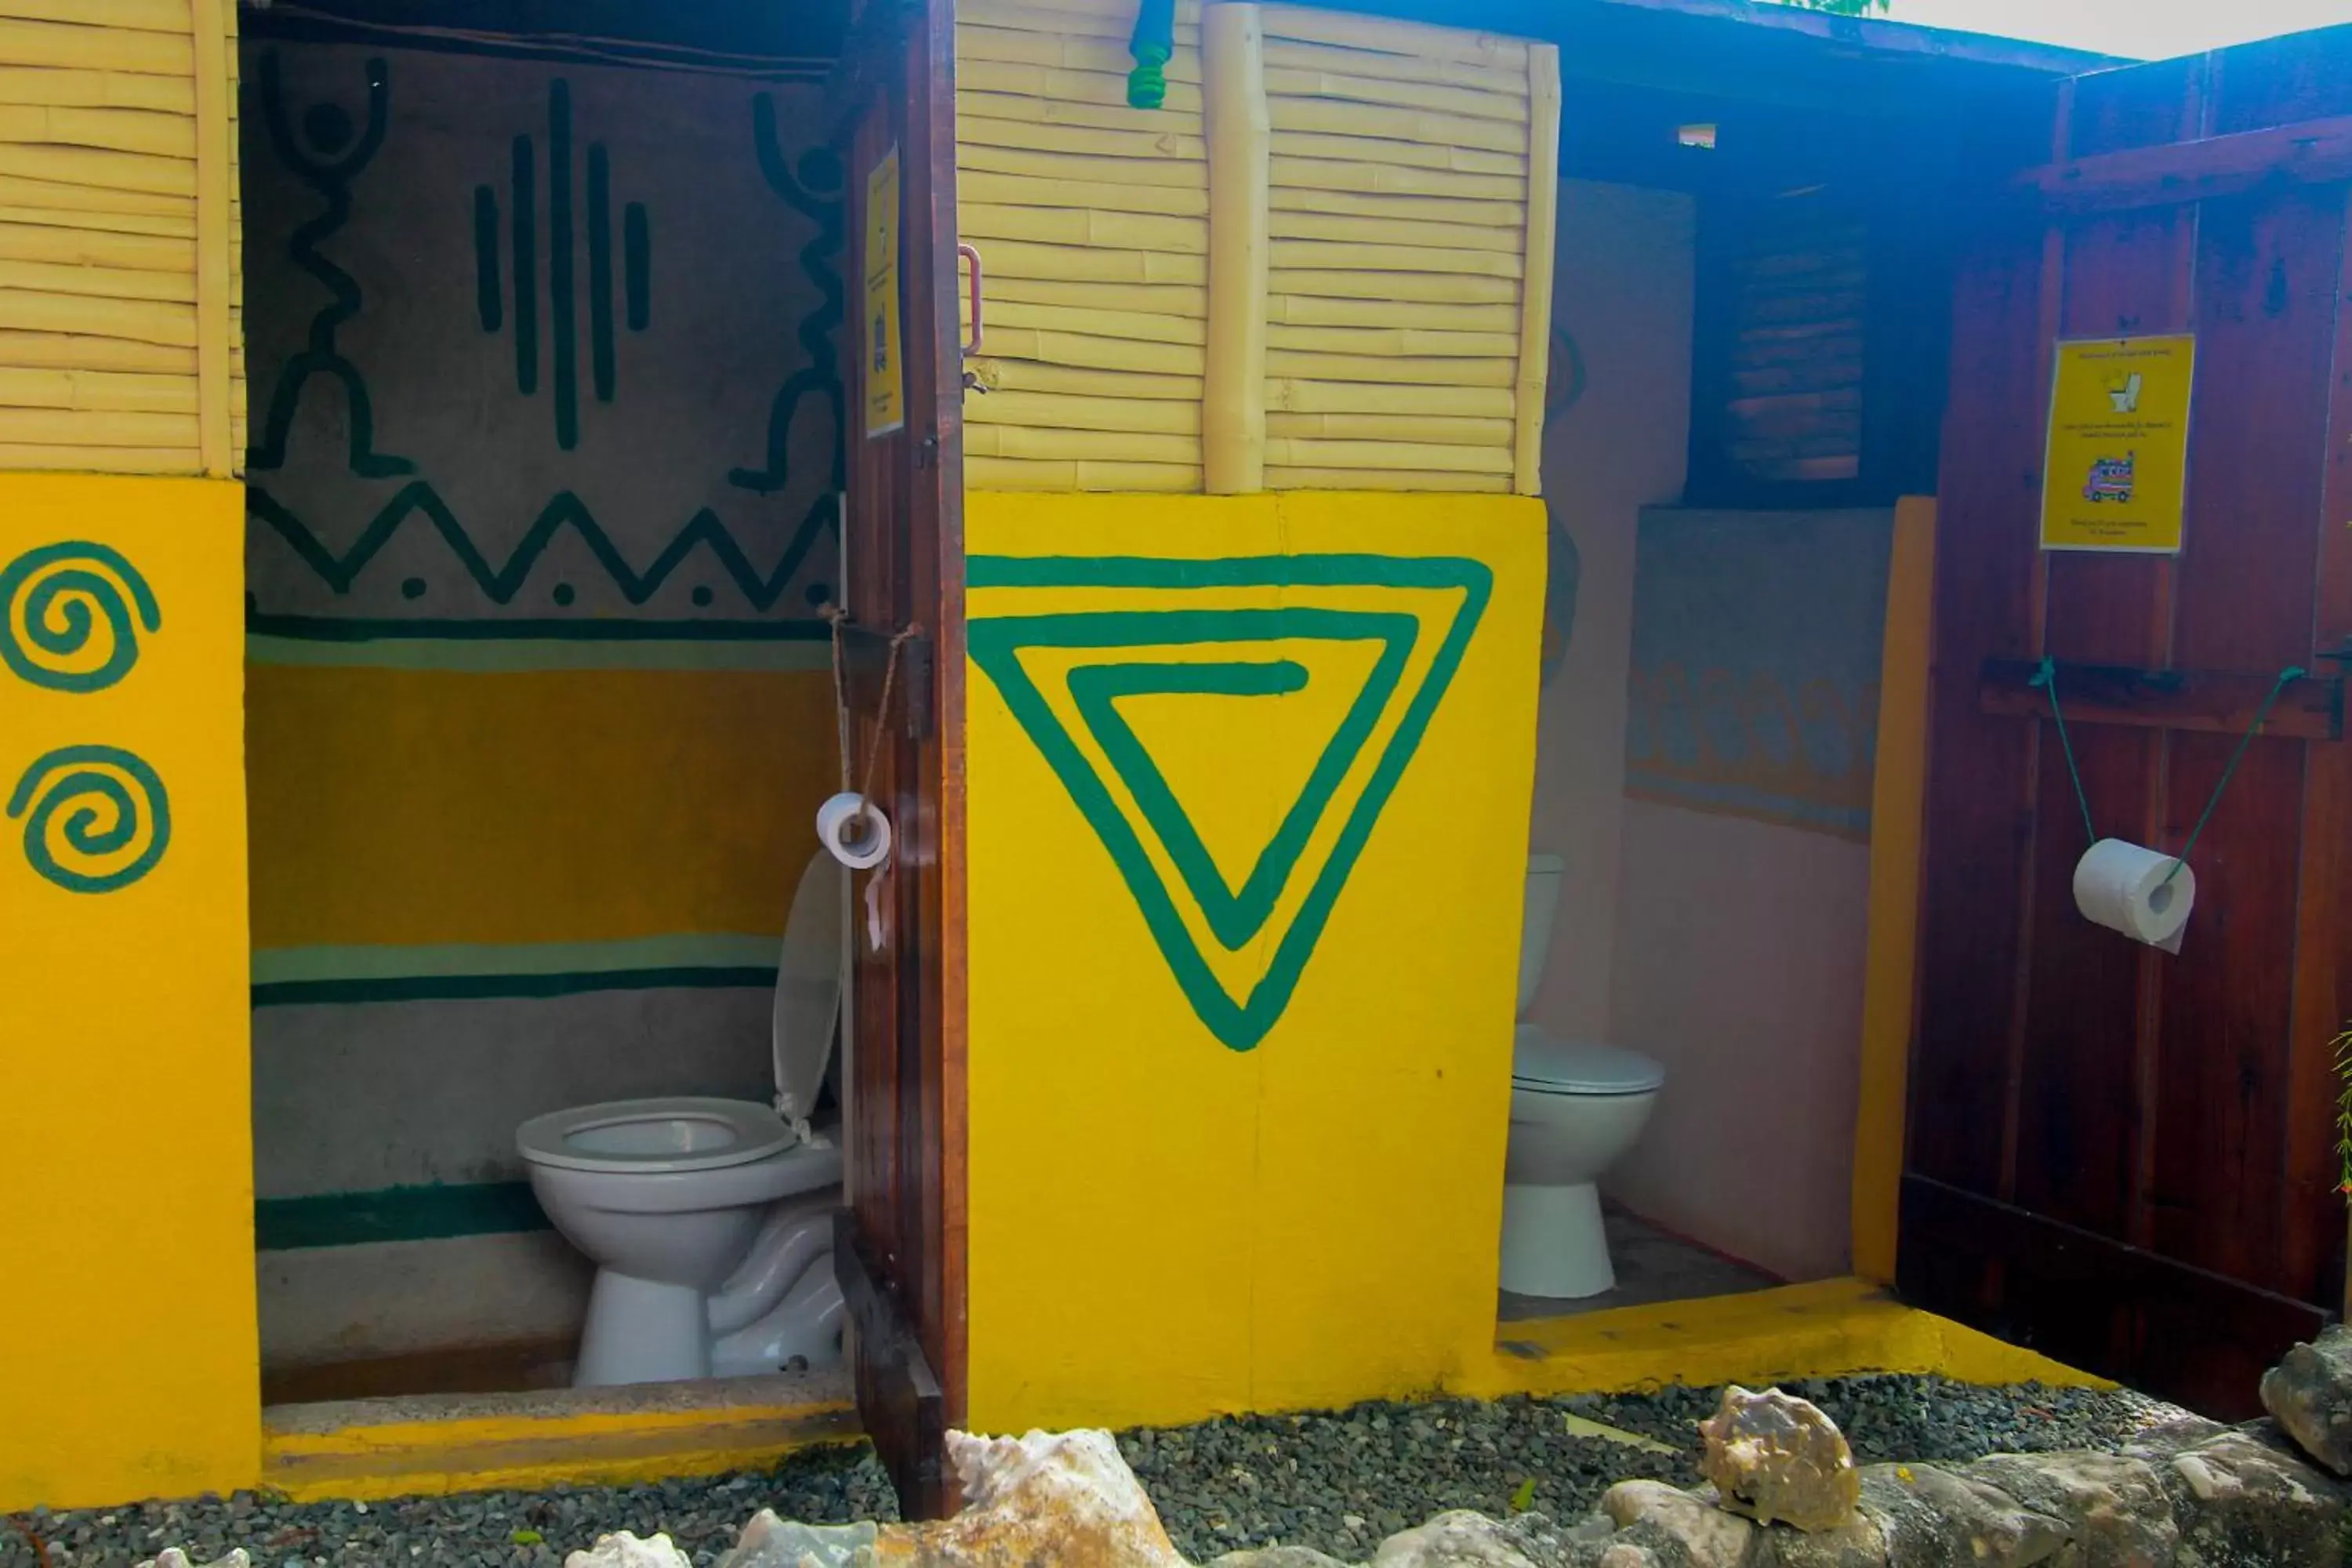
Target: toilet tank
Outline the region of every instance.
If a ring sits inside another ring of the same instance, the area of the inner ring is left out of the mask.
[[[1536,853],[1529,856],[1526,879],[1517,1016],[1524,1017],[1533,1004],[1544,970],[1551,941],[1564,861],[1557,855]]]

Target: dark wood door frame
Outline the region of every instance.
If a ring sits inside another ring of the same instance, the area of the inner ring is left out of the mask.
[[[965,1384],[964,825],[961,350],[957,308],[953,24],[950,0],[865,0],[830,91],[849,202],[846,330],[848,488],[843,539],[849,628],[843,642],[858,758],[880,730],[875,795],[893,822],[897,845],[887,872],[854,878],[848,1222],[836,1232],[836,1260],[852,1323],[853,1362],[862,1421],[897,1486],[904,1517],[942,1517],[960,1502],[944,1460],[944,1431],[962,1419]],[[900,184],[898,274],[904,393],[903,427],[868,437],[864,414],[871,374],[863,306],[868,173],[895,147]]]

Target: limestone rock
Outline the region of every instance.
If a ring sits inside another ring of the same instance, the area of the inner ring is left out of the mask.
[[[1775,1527],[1759,1531],[1757,1550],[1747,1568],[1887,1568],[1890,1553],[1885,1533],[1879,1521],[1864,1509],[1843,1524],[1831,1531],[1809,1532]]]
[[[744,1528],[736,1546],[719,1559],[717,1568],[868,1568],[878,1531],[871,1521],[837,1526],[815,1526],[782,1520],[764,1508]]]
[[[1785,1522],[1803,1531],[1832,1531],[1853,1516],[1860,1486],[1848,1443],[1832,1420],[1815,1405],[1775,1389],[1758,1394],[1733,1384],[1725,1390],[1716,1415],[1699,1425],[1705,1446],[1701,1469],[1721,1492],[1725,1508],[1751,1516],[1764,1523]]]
[[[1080,1430],[1057,1435],[1034,1431],[1022,1437],[982,1438],[953,1431],[948,1435],[949,1457],[962,1485],[967,1506],[951,1519],[929,1524],[886,1526],[877,1532],[870,1561],[883,1568],[1008,1568],[1014,1564],[1050,1563],[1058,1568],[1188,1568],[1168,1538],[1153,1506],[1106,1431]]]
[[[2064,1521],[2032,1508],[1989,1481],[1923,1463],[1912,1465],[1873,1465],[1862,1472],[1862,1506],[1880,1521],[1891,1568],[2025,1568],[2050,1562],[2068,1546],[2072,1536]]]
[[[156,1558],[142,1562],[138,1568],[195,1568],[182,1548],[175,1547],[165,1548]],[[202,1568],[251,1568],[249,1557],[243,1548],[232,1548],[226,1555],[202,1566]]]
[[[1314,1549],[1293,1545],[1276,1545],[1269,1547],[1225,1553],[1213,1560],[1207,1568],[1347,1568],[1346,1564]]]
[[[1591,1545],[1580,1552],[1574,1542],[1576,1532],[1563,1532],[1543,1515],[1528,1514],[1500,1521],[1465,1510],[1441,1513],[1422,1526],[1388,1537],[1376,1551],[1370,1568],[1580,1568],[1591,1560]]]
[[[2065,1524],[2074,1548],[2067,1568],[2168,1568],[2178,1559],[2179,1533],[2164,1486],[2152,1467],[2143,1459],[2094,1452],[2062,1452],[2036,1455],[1997,1455],[1970,1464],[1964,1473]]]
[[[658,1533],[647,1540],[625,1531],[600,1537],[590,1549],[570,1552],[564,1568],[693,1568],[690,1560],[675,1546],[667,1533]]]
[[[2344,1562],[2342,1535],[2352,1489],[2303,1462],[2295,1454],[2264,1442],[2255,1432],[2226,1428],[2215,1436],[2167,1456],[2155,1468],[2170,1499],[2180,1538],[2178,1563],[2203,1568],[2258,1568],[2294,1563],[2298,1568],[2336,1568]]]
[[[2263,1405],[2305,1453],[2340,1477],[2352,1477],[2352,1328],[2340,1324],[2326,1328],[2315,1342],[2297,1344],[2261,1380],[2260,1392]]]
[[[1687,1558],[1689,1568],[1740,1568],[1748,1562],[1759,1528],[1748,1520],[1717,1507],[1711,1500],[1688,1493],[1658,1481],[1639,1479],[1617,1483],[1601,1498],[1601,1509],[1623,1531],[1646,1524],[1670,1537]]]

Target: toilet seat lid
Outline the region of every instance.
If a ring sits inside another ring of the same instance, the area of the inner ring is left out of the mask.
[[[819,851],[804,869],[794,892],[782,941],[772,1015],[772,1047],[778,1110],[787,1119],[812,1119],[835,1047],[842,998],[844,870],[829,853]]]
[[[1599,1096],[1653,1093],[1663,1086],[1665,1076],[1664,1066],[1633,1051],[1603,1044],[1559,1040],[1528,1026],[1520,1026],[1515,1036],[1513,1088],[1527,1091]]]
[[[573,1171],[654,1173],[710,1170],[753,1163],[786,1150],[796,1142],[793,1131],[772,1108],[752,1102],[706,1097],[670,1097],[606,1102],[551,1112],[525,1122],[516,1132],[518,1150],[528,1163]]]

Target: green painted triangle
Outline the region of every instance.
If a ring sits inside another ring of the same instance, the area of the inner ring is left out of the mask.
[[[1429,667],[1288,924],[1277,933],[1269,964],[1245,997],[1229,995],[1180,912],[1171,888],[1087,752],[1077,744],[1019,656],[1030,648],[1113,650],[1302,641],[1377,642],[1381,649],[1358,694],[1239,889],[1230,885],[1118,703],[1122,698],[1180,693],[1267,698],[1303,689],[1307,671],[1293,660],[1188,662],[1141,660],[1080,665],[1067,674],[1072,706],[1164,849],[1217,942],[1233,952],[1264,933],[1312,837],[1390,704],[1428,622],[1411,613],[1322,607],[1113,609],[972,617],[968,624],[970,657],[993,683],[1109,853],[1187,1000],[1213,1036],[1235,1051],[1255,1047],[1282,1016],[1355,864],[1450,685],[1491,594],[1491,570],[1471,559],[1329,555],[1191,561],[1123,557],[971,557],[968,586],[1163,588],[1179,606],[1187,590],[1242,585],[1455,590],[1461,595]]]

